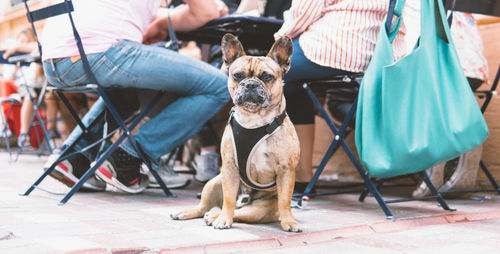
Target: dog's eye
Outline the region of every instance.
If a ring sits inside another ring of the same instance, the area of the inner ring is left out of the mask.
[[[266,72],[263,72],[259,77],[259,79],[266,83],[273,80],[274,78],[274,76]]]
[[[239,81],[243,80],[245,77],[244,73],[242,72],[236,72],[238,73],[234,73],[232,76],[234,80]]]

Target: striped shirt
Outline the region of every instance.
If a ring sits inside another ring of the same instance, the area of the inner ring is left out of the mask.
[[[313,62],[320,65],[352,72],[362,72],[366,69],[375,49],[378,33],[387,13],[389,0],[293,0],[290,9],[284,13],[284,23],[280,30],[275,34],[275,38],[286,36],[293,38],[299,37],[299,43],[306,57]],[[395,60],[401,58],[405,52],[405,46],[403,40],[405,28],[401,24],[400,31],[393,43]]]

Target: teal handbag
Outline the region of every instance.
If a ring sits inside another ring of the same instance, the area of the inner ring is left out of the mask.
[[[421,0],[421,35],[418,44],[410,54],[394,63],[392,43],[399,27],[399,23],[395,30],[388,33],[385,25],[381,26],[374,54],[361,82],[356,113],[355,140],[359,156],[370,177],[384,178],[418,172],[437,164],[454,158],[480,145],[488,136],[488,129],[474,96],[462,69],[452,41],[441,0]],[[401,12],[402,4],[398,2],[395,13]]]

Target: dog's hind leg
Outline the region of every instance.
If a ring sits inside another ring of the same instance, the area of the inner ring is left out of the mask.
[[[251,223],[251,224],[256,223],[267,223],[274,222],[278,221],[279,217],[278,208],[277,203],[275,199],[265,199],[263,200],[254,200],[251,204],[247,205],[235,210],[234,220],[238,222]]]
[[[222,207],[223,195],[222,190],[222,186],[221,175],[219,174],[208,182],[205,185],[202,191],[201,200],[199,204],[194,208],[181,211],[175,214],[170,215],[172,219],[177,220],[184,220],[203,217],[205,213],[214,207]]]

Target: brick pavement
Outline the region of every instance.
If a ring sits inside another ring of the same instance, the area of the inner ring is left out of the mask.
[[[39,187],[60,194],[53,194],[37,189],[28,197],[20,196],[40,174],[44,159],[29,155],[22,155],[17,163],[8,163],[8,154],[0,151],[0,253],[306,253],[330,253],[335,250],[344,253],[438,253],[500,253],[500,197],[496,195],[478,195],[483,198],[448,200],[449,205],[458,211],[452,212],[442,210],[434,201],[420,201],[390,204],[396,218],[393,222],[387,220],[373,198],[368,198],[361,204],[354,193],[312,199],[305,209],[293,209],[294,215],[304,228],[304,232],[295,234],[282,232],[278,223],[255,225],[235,223],[232,229],[219,231],[205,226],[201,219],[186,221],[172,221],[168,214],[196,204],[195,194],[203,187],[195,182],[184,190],[173,190],[178,198],[166,198],[159,189],[149,189],[140,195],[130,195],[111,191],[99,193],[78,193],[64,206],[56,205],[68,188],[48,177]]]

